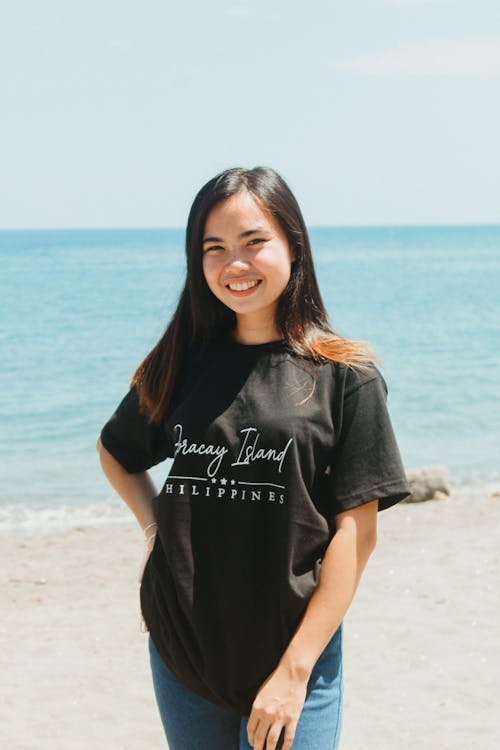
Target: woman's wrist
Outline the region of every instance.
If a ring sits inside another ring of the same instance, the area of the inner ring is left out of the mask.
[[[143,534],[147,540],[148,536],[156,534],[157,529],[158,525],[156,521],[155,521],[146,525],[142,530]]]
[[[154,544],[157,533],[158,525],[156,522],[151,522],[145,526],[142,530],[144,535],[144,544],[147,551],[151,551]]]
[[[148,523],[142,530],[144,535],[144,543],[143,558],[141,563],[139,576],[138,580],[141,585],[142,582],[143,574],[148,560],[152,552],[155,542],[157,534],[157,522]]]

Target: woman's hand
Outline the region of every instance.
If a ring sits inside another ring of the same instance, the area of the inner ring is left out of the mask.
[[[156,530],[157,524],[155,523],[150,525],[152,528],[154,525],[154,530],[149,533],[145,536],[144,543],[144,551],[139,573],[138,581],[141,585],[145,567],[153,549],[156,537]]]
[[[278,666],[275,670],[266,680],[260,688],[253,703],[247,726],[247,733],[249,742],[255,750],[275,750],[278,741],[283,727],[285,728],[283,750],[288,750],[292,745],[297,724],[306,698],[307,680],[303,678],[293,677],[283,666]]]

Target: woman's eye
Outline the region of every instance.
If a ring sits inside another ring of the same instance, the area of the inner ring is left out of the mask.
[[[214,246],[210,246],[204,249],[204,254],[209,253],[215,252],[224,251],[224,246],[215,245]],[[266,241],[262,238],[255,238],[250,240],[248,244],[251,245],[256,245],[264,243]]]

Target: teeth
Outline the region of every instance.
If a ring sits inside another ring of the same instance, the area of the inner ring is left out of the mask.
[[[229,288],[236,291],[243,291],[251,288],[255,286],[260,282],[257,281],[248,281],[250,282],[245,282],[239,283],[233,282],[229,284]]]

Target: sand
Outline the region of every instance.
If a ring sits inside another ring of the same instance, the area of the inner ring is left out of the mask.
[[[344,718],[340,750],[499,750],[500,730],[495,716],[500,696],[500,550],[500,497],[491,495],[473,498],[453,494],[449,499],[398,505],[378,515],[378,542],[344,622]],[[1,667],[0,746],[4,750],[138,750],[167,747],[154,700],[147,654],[147,634],[141,632],[137,576],[142,550],[140,531],[131,519],[130,525],[74,528],[64,532],[1,537],[0,600],[1,613],[0,638]]]

